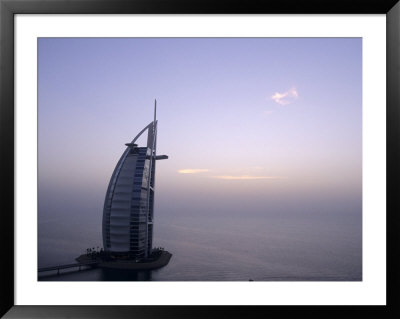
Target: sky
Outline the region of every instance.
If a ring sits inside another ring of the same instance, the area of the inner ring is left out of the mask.
[[[169,160],[157,161],[155,215],[180,216],[198,216],[214,214],[282,214],[289,212],[311,211],[315,213],[344,214],[359,213],[361,209],[362,175],[362,38],[39,38],[38,73],[39,224],[59,214],[69,214],[78,221],[80,215],[98,216],[94,223],[100,230],[104,198],[111,174],[125,147],[153,118],[154,99],[157,99],[157,116],[158,122],[157,153],[169,155]]]

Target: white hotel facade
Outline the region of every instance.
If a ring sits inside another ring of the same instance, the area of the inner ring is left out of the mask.
[[[154,116],[154,120],[149,124],[129,143],[125,144],[127,146],[116,166],[110,180],[106,194],[104,204],[102,228],[103,238],[103,246],[105,251],[115,254],[128,255],[132,258],[140,259],[146,258],[151,254],[153,237],[154,198],[156,161],[162,159],[168,159],[166,155],[156,156],[157,131],[156,106],[155,104]],[[140,147],[135,143],[138,138],[147,130],[147,146]]]

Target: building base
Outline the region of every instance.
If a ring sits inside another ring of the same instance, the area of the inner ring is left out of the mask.
[[[162,251],[158,257],[151,260],[139,261],[124,259],[114,259],[110,260],[110,257],[106,259],[98,256],[89,256],[85,254],[78,257],[75,260],[82,264],[86,264],[89,262],[97,261],[96,267],[100,268],[109,269],[132,270],[136,271],[145,270],[151,270],[160,268],[166,266],[173,255],[167,251]]]

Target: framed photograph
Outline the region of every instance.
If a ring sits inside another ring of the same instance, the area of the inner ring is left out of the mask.
[[[158,1],[1,1],[1,165],[4,184],[1,239],[4,245],[1,261],[1,314],[6,317],[96,317],[223,316],[261,312],[263,316],[335,316],[352,317],[373,312],[384,319],[399,314],[395,285],[398,280],[394,243],[399,241],[396,196],[399,124],[399,23],[400,7],[397,1],[350,1],[342,7],[330,0],[320,4],[287,0],[283,2],[234,4],[198,2]]]

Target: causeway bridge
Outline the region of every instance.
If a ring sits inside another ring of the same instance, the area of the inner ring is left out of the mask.
[[[81,270],[82,268],[87,269],[87,267],[91,268],[96,267],[99,263],[99,261],[95,260],[94,261],[82,263],[77,263],[62,265],[58,265],[56,266],[39,268],[38,271],[38,272],[42,272],[57,271],[57,274],[60,274],[60,270],[65,269],[74,268],[78,268],[78,270]]]

